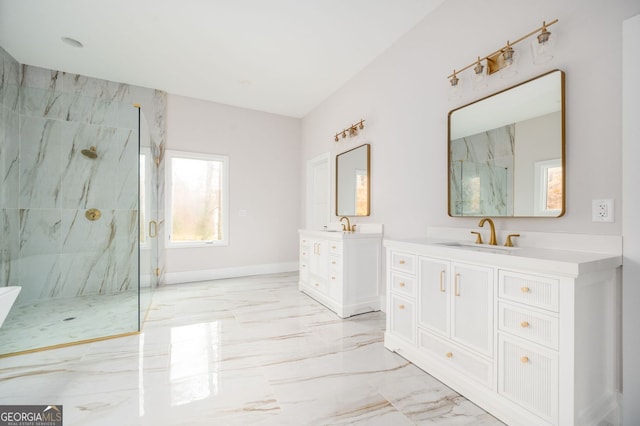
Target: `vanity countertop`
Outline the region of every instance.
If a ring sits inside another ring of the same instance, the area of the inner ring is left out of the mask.
[[[432,257],[439,257],[473,263],[488,264],[498,267],[512,268],[536,271],[544,270],[545,272],[575,277],[581,274],[602,270],[616,268],[622,265],[622,258],[620,254],[530,247],[515,247],[509,250],[500,249],[487,245],[476,247],[472,244],[468,246],[452,246],[442,245],[455,241],[451,240],[428,238],[420,238],[416,239],[384,239],[384,246],[396,250],[405,250]]]
[[[303,233],[311,237],[321,238],[333,240],[353,239],[374,238],[381,238],[383,233],[375,232],[361,232],[357,231],[353,232],[338,231],[322,230],[312,230],[304,229],[299,231],[299,233]]]

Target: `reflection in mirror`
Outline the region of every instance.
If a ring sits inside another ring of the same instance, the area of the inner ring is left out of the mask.
[[[341,216],[368,216],[370,213],[370,144],[365,144],[350,150],[336,156],[336,215]]]
[[[565,203],[564,144],[564,77],[563,71],[556,70],[449,112],[449,207],[449,216],[489,216],[500,217],[563,216]]]

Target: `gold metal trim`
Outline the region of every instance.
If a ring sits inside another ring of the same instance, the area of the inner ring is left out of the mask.
[[[137,103],[135,103],[134,102],[133,107],[137,108],[141,108],[141,104]]]
[[[451,152],[450,148],[451,136],[451,118],[452,114],[461,109],[494,96],[530,82],[537,79],[556,72],[560,72],[561,110],[561,165],[563,170],[562,183],[562,192],[563,194],[561,210],[557,216],[501,216],[493,215],[493,217],[502,218],[534,218],[538,219],[545,218],[556,218],[564,216],[566,212],[566,115],[565,80],[565,72],[559,69],[554,69],[507,88],[451,110],[448,114],[447,145],[447,208],[448,216],[453,217],[482,217],[486,215],[453,215],[451,209],[451,190],[450,186],[451,182],[450,174]]]
[[[366,212],[362,214],[354,214],[353,216],[349,215],[349,216],[353,217],[370,216],[371,206],[371,165],[370,144],[364,144],[336,155],[335,160],[335,192],[334,196],[335,200],[335,212],[336,216],[346,216],[339,213],[338,208],[338,189],[339,185],[338,172],[338,160],[340,156],[346,154],[359,148],[366,147],[367,165],[367,199]]]
[[[56,345],[47,346],[39,348],[5,354],[0,354],[0,359],[10,357],[40,352],[43,351],[68,347],[107,340],[135,335],[142,333],[139,331],[134,331],[136,332],[131,332],[108,336],[77,341],[73,342],[60,344]]]

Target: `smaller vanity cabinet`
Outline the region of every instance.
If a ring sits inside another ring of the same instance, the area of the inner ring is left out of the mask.
[[[381,252],[381,234],[373,233],[352,233],[300,230],[299,272],[299,290],[310,296],[330,309],[342,318],[366,312],[376,311],[380,309],[379,291]]]
[[[577,252],[521,251],[517,254],[498,255],[448,248],[426,243],[385,240],[387,251],[387,327],[384,346],[399,354],[508,424],[513,425],[575,425],[594,424],[616,418],[617,318],[620,303],[616,297],[616,270],[622,260],[619,256]]]

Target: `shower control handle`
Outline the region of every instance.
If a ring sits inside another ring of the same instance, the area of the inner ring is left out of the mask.
[[[91,208],[93,209],[89,209],[85,212],[85,216],[88,220],[93,221],[99,220],[101,216],[101,212],[99,209]]]

